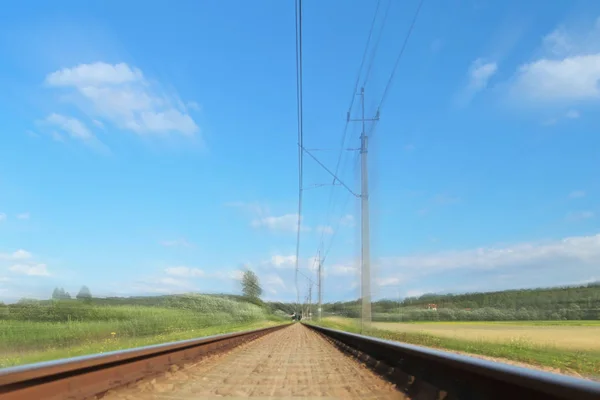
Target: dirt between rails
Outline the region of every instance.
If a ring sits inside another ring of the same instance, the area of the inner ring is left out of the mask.
[[[240,346],[226,353],[213,356],[181,369],[174,367],[161,378],[146,380],[106,393],[101,399],[106,400],[158,400],[228,398],[288,398],[375,399],[407,399],[405,395],[396,389],[394,385],[381,378],[352,358],[342,353],[317,333],[297,323]]]

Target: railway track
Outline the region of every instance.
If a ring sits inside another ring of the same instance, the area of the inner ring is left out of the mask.
[[[106,400],[151,400],[213,398],[292,398],[395,399],[600,399],[600,383],[505,365],[439,351],[342,332],[311,325],[287,324],[265,329],[222,335],[91,356],[4,369],[0,371],[0,400],[36,399],[45,400],[102,398]]]

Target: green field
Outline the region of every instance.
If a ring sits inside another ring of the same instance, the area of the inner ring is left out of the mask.
[[[0,315],[0,367],[102,352],[228,332],[266,327],[284,321],[281,317],[274,314],[266,307],[232,299],[201,295],[187,295],[154,300],[154,305],[128,305],[88,304],[76,301],[60,301],[38,302],[14,305]]]
[[[600,321],[522,321],[520,322],[440,322],[418,323],[400,323],[376,322],[372,325],[378,329],[399,332],[424,333],[450,338],[477,341],[487,341],[495,343],[512,342],[517,341],[534,345],[553,346],[557,348],[583,351],[600,350]]]
[[[366,334],[390,340],[484,356],[498,361],[517,362],[551,371],[591,377],[597,380],[600,375],[600,321],[523,321],[521,322],[441,322],[410,323],[374,323],[372,329]],[[360,329],[358,320],[338,317],[324,318],[320,324],[327,327],[358,333]]]

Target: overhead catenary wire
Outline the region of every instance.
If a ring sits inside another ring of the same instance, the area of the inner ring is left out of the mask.
[[[380,30],[371,54],[370,60],[367,68],[363,82],[361,86],[366,88],[370,75],[377,53],[380,41],[384,30],[391,5],[393,0],[389,0],[386,8]],[[355,86],[355,93],[357,89]]]
[[[336,180],[343,184],[337,177],[339,174],[342,156],[344,152],[350,119],[349,117],[355,101],[359,83],[362,75],[363,69],[368,53],[371,41],[376,24],[377,18],[382,0],[378,0],[376,6],[370,26],[360,64],[355,81],[349,106],[347,112],[347,117],[343,132],[335,168],[333,174],[333,180],[332,182],[335,186]],[[325,218],[328,222],[333,211],[334,197],[334,187],[332,187],[329,193],[327,204],[327,210]],[[324,245],[324,232],[323,230],[319,242],[318,251],[322,249]],[[389,10],[389,2],[384,17],[384,23],[387,18],[387,14]],[[315,157],[313,157],[320,165],[326,169]],[[378,43],[381,36],[381,32],[377,41]],[[372,61],[371,59],[369,71],[372,65]],[[383,25],[380,31],[383,31]]]
[[[353,107],[364,64],[367,56],[373,32],[379,11],[381,0],[378,0],[373,18],[371,22],[367,39],[355,81],[349,106],[347,112],[347,119],[342,134],[342,138],[334,172],[334,178],[333,183],[335,183],[336,177],[338,174],[342,156],[345,146],[349,123],[349,116]],[[328,215],[331,211],[333,192],[333,188],[330,192],[328,203]]]
[[[401,47],[389,77],[384,89],[381,99],[377,108],[377,113],[378,115],[387,97],[392,84],[400,62],[411,36],[423,4],[425,0],[419,0],[417,8],[415,12],[408,30]]]

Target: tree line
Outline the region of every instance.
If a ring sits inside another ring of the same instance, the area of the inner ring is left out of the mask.
[[[600,320],[600,281],[585,285],[548,288],[525,289],[457,294],[426,294],[416,297],[408,297],[400,300],[384,299],[372,303],[373,320],[378,321],[501,321],[524,320]],[[324,315],[336,315],[356,318],[360,316],[361,303],[359,299],[351,301],[327,303],[323,305]],[[428,309],[430,304],[435,304],[436,311]]]
[[[54,288],[51,299],[56,300],[64,300],[71,299],[71,295],[62,288]],[[76,296],[76,299],[83,300],[92,300],[92,295],[90,289],[85,285],[81,287],[81,288]]]

